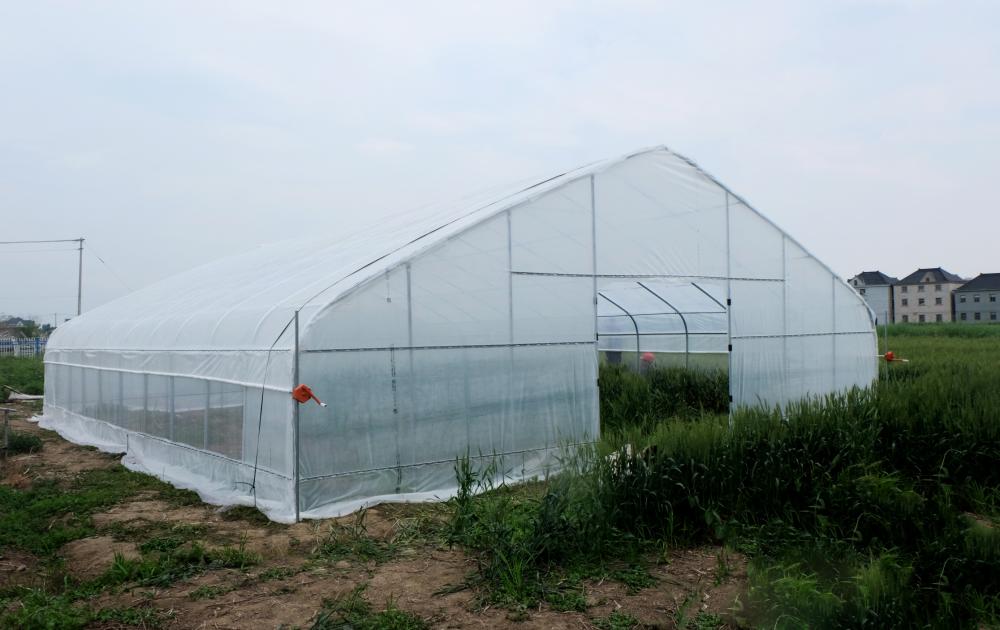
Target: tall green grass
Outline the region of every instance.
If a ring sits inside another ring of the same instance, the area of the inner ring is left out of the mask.
[[[43,394],[44,365],[41,358],[13,357],[0,357],[0,401],[6,400],[9,391],[1,386],[7,386],[25,394],[39,395]]]
[[[605,436],[599,444],[570,461],[569,470],[550,482],[542,494],[520,498],[503,487],[481,497],[474,492],[492,489],[466,469],[460,469],[463,492],[456,503],[456,541],[480,552],[484,584],[518,593],[521,599],[543,598],[548,576],[571,567],[606,564],[624,556],[633,560],[658,545],[727,542],[751,555],[753,577],[743,613],[745,623],[789,627],[970,627],[996,619],[1000,590],[1000,565],[997,561],[1000,519],[1000,336],[903,334],[889,335],[893,351],[911,362],[883,365],[881,377],[871,388],[794,404],[783,412],[742,408],[726,419],[710,386],[705,403],[687,394],[698,389],[676,374],[660,394],[649,379],[615,370],[600,374]]]
[[[603,433],[630,427],[640,427],[651,429],[663,419],[671,417],[690,419],[700,418],[704,414],[728,413],[729,403],[728,376],[725,370],[715,369],[687,369],[675,367],[653,369],[647,374],[639,374],[622,365],[602,365],[599,373],[600,407]]]

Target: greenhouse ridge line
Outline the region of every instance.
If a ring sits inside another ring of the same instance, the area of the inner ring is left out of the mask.
[[[692,278],[711,280],[756,281],[763,282],[785,282],[785,278],[768,278],[717,276],[686,274],[598,274],[551,272],[511,271],[512,275],[555,277],[568,277],[587,278],[591,277],[629,279],[633,278],[644,279],[672,278],[679,279],[688,279]],[[713,301],[719,302],[713,298]]]

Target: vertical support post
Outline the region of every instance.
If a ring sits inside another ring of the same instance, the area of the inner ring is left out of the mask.
[[[99,370],[95,370],[97,382],[97,396],[99,413],[102,417],[106,416],[106,412],[105,401],[103,393],[103,377],[102,379],[103,372]]]
[[[169,400],[169,414],[168,439],[171,441],[175,441],[175,418],[176,412],[175,389],[175,377],[172,376],[168,377],[169,388],[168,392]]]
[[[726,273],[726,302],[727,324],[727,361],[729,396],[730,403],[729,410],[729,419],[731,429],[733,424],[734,380],[732,355],[733,356],[732,321],[732,299],[731,282],[732,275],[731,262],[731,230],[730,207],[730,195],[728,190],[725,194],[725,209],[726,215],[725,219]]]
[[[416,386],[416,372],[414,368],[414,357],[415,353],[414,346],[413,323],[412,282],[411,263],[405,263],[407,306],[407,343],[408,371],[407,376],[409,409],[406,415],[409,425],[407,429],[407,439],[411,439],[415,434],[416,412],[416,400],[415,396]]]
[[[78,285],[77,308],[77,315],[79,316],[82,312],[82,271],[83,251],[84,237],[79,239],[78,256]]]
[[[203,448],[208,451],[209,437],[209,413],[211,401],[211,381],[206,380],[205,395],[205,406],[203,424]]]
[[[593,439],[599,438],[600,426],[600,405],[599,376],[600,364],[599,357],[600,349],[599,344],[598,291],[597,238],[596,203],[596,180],[593,173],[590,177],[591,219],[592,255],[592,295],[594,311],[594,329],[595,349],[594,356],[596,381],[593,405],[597,416],[597,429],[598,433]]]
[[[120,371],[118,373],[118,408],[116,413],[116,417],[118,421],[118,425],[125,427],[128,423],[128,413],[125,405],[124,388],[124,373]]]
[[[3,446],[4,456],[5,460],[9,453],[9,414],[11,410],[7,407],[2,409],[4,415],[3,432]]]
[[[508,278],[508,344],[514,344],[514,326],[513,303],[513,272],[512,249],[512,222],[511,211],[508,209],[505,213],[506,217],[507,235],[507,256]]]
[[[143,375],[143,402],[142,425],[134,430],[142,432],[147,432],[149,428],[149,421],[150,415],[149,408],[148,381],[149,375],[145,373]],[[84,381],[84,390],[86,386],[85,379]]]
[[[503,455],[507,450],[505,446],[508,423],[513,414],[515,363],[514,336],[515,338],[514,323],[513,287],[514,280],[513,265],[513,238],[512,213],[509,208],[505,213],[506,224],[508,283],[508,371],[506,377],[507,388],[506,395],[507,404],[512,405],[506,408],[499,425],[499,445],[491,443],[494,453],[500,453],[501,469],[503,466]]]
[[[597,277],[598,273],[597,268],[597,250],[596,205],[595,176],[591,174],[590,179],[591,207],[592,264],[594,319],[595,349],[596,348],[599,334],[598,323],[598,300]]]
[[[831,326],[832,358],[832,378],[833,384],[832,391],[837,391],[837,331],[836,308],[836,293],[838,278],[831,275],[831,318],[832,322]]]
[[[294,490],[294,500],[295,522],[300,522],[300,481],[299,466],[300,444],[300,404],[293,400],[293,460]],[[299,384],[299,312],[297,309],[294,314],[294,336],[293,359],[293,388]]]
[[[782,381],[783,403],[787,404],[790,398],[788,389],[789,385],[788,354],[787,346],[788,336],[788,328],[787,323],[788,312],[787,289],[787,237],[782,233],[782,283],[781,287],[782,301]]]

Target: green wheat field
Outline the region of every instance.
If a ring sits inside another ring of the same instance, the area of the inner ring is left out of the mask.
[[[529,612],[543,604],[559,610],[586,609],[576,585],[603,575],[640,590],[653,579],[646,569],[675,550],[710,545],[720,548],[718,576],[725,575],[727,552],[748,558],[747,583],[730,614],[677,617],[677,627],[849,628],[983,628],[1000,623],[1000,326],[912,325],[889,327],[889,347],[908,363],[882,364],[879,381],[868,389],[801,403],[783,411],[758,409],[728,413],[727,374],[717,369],[662,368],[641,376],[618,367],[602,366],[600,377],[603,438],[593,448],[567,456],[566,471],[546,481],[510,487],[492,481],[494,471],[474,469],[466,459],[455,462],[460,492],[443,510],[442,525],[432,533],[477,559],[468,586],[476,589],[485,605]],[[107,505],[134,490],[163,486],[138,474],[113,471],[82,476],[68,492],[55,485],[19,490],[0,486],[0,548],[27,550],[41,558],[52,556],[61,544],[93,532],[85,519],[72,527],[51,527],[61,513],[87,514],[86,504]],[[161,553],[141,564],[119,566],[93,583],[76,582],[71,575],[46,588],[0,591],[0,626],[61,627],[60,614],[84,624],[100,620],[80,603],[113,586],[139,579],[169,582],[200,568],[246,563],[238,548],[209,553],[198,547],[196,559]],[[42,390],[41,363],[0,359],[0,382],[29,393]],[[401,627],[397,612],[365,617],[351,607],[352,625],[338,625],[349,614],[333,607],[317,617],[315,627]],[[365,557],[385,550],[360,535],[333,542]],[[599,627],[636,627],[630,615],[615,613]]]

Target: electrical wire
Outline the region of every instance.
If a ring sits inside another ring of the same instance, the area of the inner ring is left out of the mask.
[[[49,252],[77,252],[78,248],[48,248],[46,249],[32,249],[24,250],[20,249],[0,250],[0,255],[5,253],[10,254]]]
[[[121,284],[129,291],[134,291],[115,271],[94,249],[92,243],[86,250],[93,255],[97,260],[101,262],[116,279]]]

